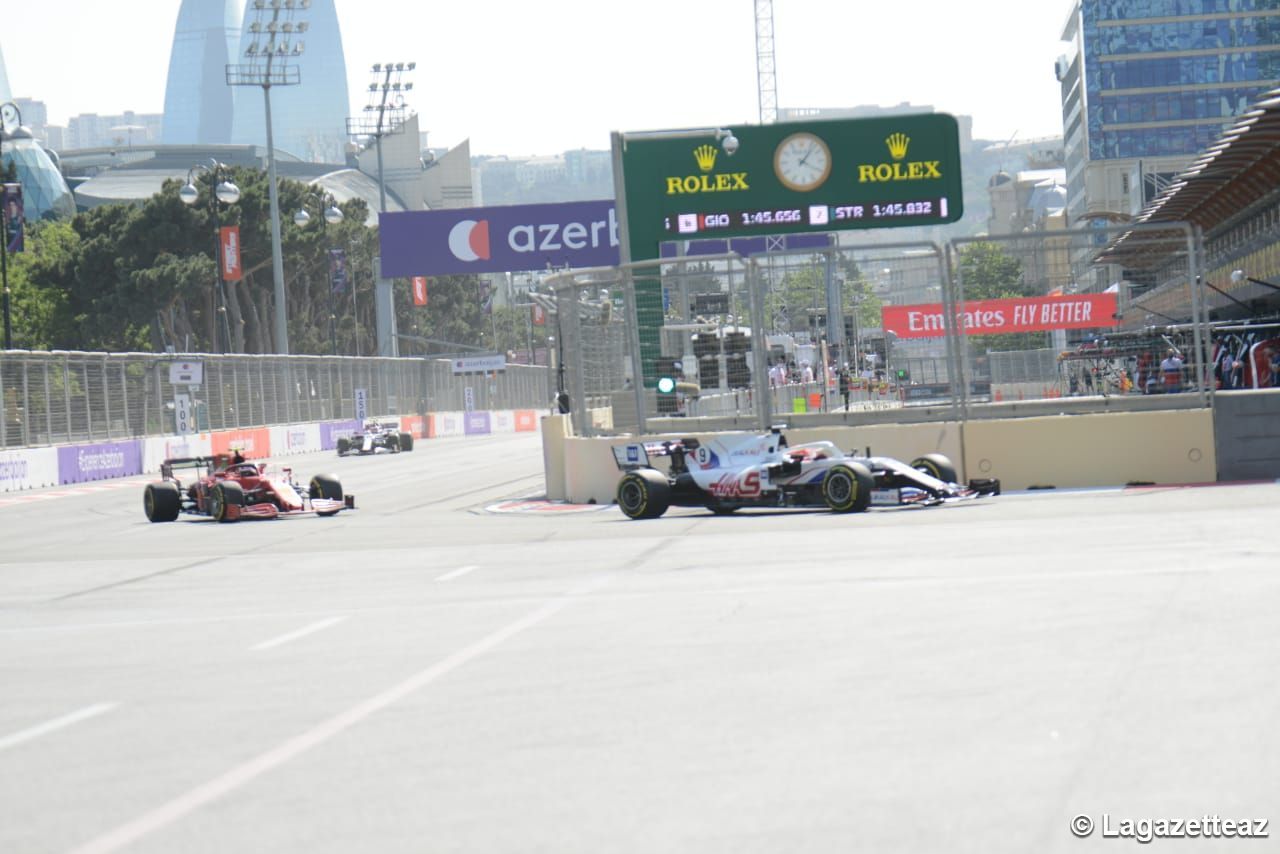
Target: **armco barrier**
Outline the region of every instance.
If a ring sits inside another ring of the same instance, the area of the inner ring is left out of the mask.
[[[348,438],[359,429],[360,423],[354,420],[337,422],[327,422],[319,424],[321,450],[335,450],[338,438]]]
[[[141,440],[68,446],[56,448],[59,483],[66,484],[130,476],[142,473],[142,444]]]
[[[247,459],[258,459],[270,457],[272,453],[270,432],[268,428],[257,428],[219,431],[212,434],[212,450],[215,455],[229,453],[234,450],[239,451],[241,455]]]
[[[56,448],[40,448],[9,451],[0,451],[0,492],[13,491],[55,485],[59,484],[58,453]]]
[[[212,435],[208,433],[180,436],[155,437],[143,440],[143,472],[158,472],[162,461],[173,458],[196,457],[212,455]]]
[[[200,457],[240,450],[244,457],[258,459],[336,449],[337,438],[352,435],[359,427],[358,420],[335,421],[133,439],[106,443],[0,451],[0,492],[4,492],[158,472],[162,461],[173,458]],[[452,412],[400,417],[401,429],[419,439],[441,436],[459,436],[538,431],[538,412],[534,410],[503,410],[499,411]]]
[[[320,424],[311,424],[276,426],[269,428],[272,456],[280,456],[316,452],[322,450]]]

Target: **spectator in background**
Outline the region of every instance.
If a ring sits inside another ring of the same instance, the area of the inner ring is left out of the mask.
[[[1165,393],[1176,393],[1182,391],[1182,378],[1183,360],[1175,349],[1171,348],[1167,350],[1165,359],[1161,363],[1161,372]]]
[[[777,388],[786,384],[786,371],[784,365],[780,360],[772,364],[769,370],[769,375],[771,386]]]
[[[807,384],[814,382],[814,372],[809,362],[806,360],[801,362],[801,382]]]
[[[843,400],[843,408],[847,411],[849,407],[850,385],[850,373],[847,365],[840,369],[838,376],[838,390]]]

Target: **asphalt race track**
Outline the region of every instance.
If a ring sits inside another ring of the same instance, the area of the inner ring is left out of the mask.
[[[1280,692],[1275,678],[1280,636],[1280,489],[1274,484],[1006,495],[965,505],[841,516],[818,512],[744,512],[728,517],[679,509],[658,520],[633,523],[612,507],[565,512],[488,513],[497,502],[543,494],[541,445],[535,435],[425,441],[401,456],[290,458],[301,479],[331,470],[358,499],[357,513],[226,525],[198,520],[152,525],[142,516],[142,481],[0,496],[0,853],[132,851],[159,854],[430,852],[705,854],[756,852],[1077,852],[1135,843],[1102,835],[1127,820],[1280,820]],[[1165,843],[1180,851],[1274,850],[1278,829],[1267,840],[1199,839]],[[1097,823],[1085,842],[1070,832],[1077,815]]]

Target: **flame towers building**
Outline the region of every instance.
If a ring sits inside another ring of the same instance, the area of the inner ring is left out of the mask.
[[[182,0],[177,20],[168,73],[162,132],[164,144],[220,144],[231,142],[233,121],[233,91],[225,82],[225,66],[236,61],[240,38],[241,13],[238,0]]]
[[[306,44],[302,55],[288,60],[300,70],[300,84],[272,88],[271,99],[274,144],[277,149],[307,161],[343,162],[346,142],[346,120],[349,114],[348,85],[342,41],[334,0],[313,0],[309,8],[298,16],[308,24],[302,40]],[[263,98],[248,89],[236,92],[231,143],[266,145],[265,112]],[[246,28],[231,63],[241,62],[253,35]]]

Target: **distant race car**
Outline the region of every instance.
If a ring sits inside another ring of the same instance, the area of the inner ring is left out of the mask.
[[[870,508],[941,504],[1001,493],[999,479],[972,479],[967,486],[956,483],[956,468],[945,455],[928,453],[907,464],[892,458],[847,455],[827,440],[789,447],[785,436],[776,428],[767,434],[702,441],[693,438],[614,447],[614,456],[622,475],[615,497],[622,512],[632,519],[657,518],[671,506],[706,508],[719,515],[750,507],[797,507],[826,508],[836,513],[861,512]],[[658,470],[650,463],[650,456],[670,456],[670,473]]]
[[[375,419],[367,419],[359,430],[350,437],[341,437],[337,439],[336,446],[339,457],[354,454],[362,455],[376,453],[379,449],[394,453],[413,450],[413,434],[399,430],[399,422],[392,420],[381,422]]]
[[[345,509],[354,509],[354,496],[345,495],[338,479],[331,475],[314,475],[305,490],[293,480],[292,470],[284,466],[278,475],[269,471],[267,466],[243,461],[229,455],[168,459],[161,466],[162,480],[146,485],[144,496],[144,511],[150,522],[168,522],[176,520],[181,513],[210,517],[219,522],[233,522],[243,519],[272,519],[280,517],[310,514],[332,516]],[[190,469],[194,474],[185,485],[176,472]]]

